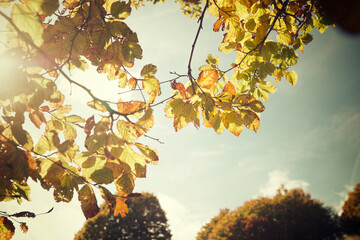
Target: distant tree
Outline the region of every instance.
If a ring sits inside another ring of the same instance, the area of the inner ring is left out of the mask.
[[[345,233],[351,235],[360,235],[360,182],[357,184],[352,192],[349,192],[348,197],[343,206],[343,212],[341,216],[341,222]]]
[[[335,239],[341,235],[341,230],[339,220],[337,216],[330,208],[324,207],[322,203],[315,199],[311,198],[310,194],[305,194],[303,190],[299,189],[288,190],[281,188],[273,198],[263,197],[248,201],[234,211],[227,212],[221,211],[219,215],[214,218],[207,224],[202,229],[198,234],[197,240],[256,240],[260,239],[265,240],[325,240]]]
[[[94,217],[87,220],[82,228],[75,236],[74,240],[87,240],[91,239],[102,240],[114,240],[118,239],[121,240],[130,239],[153,240],[167,240],[171,239],[171,234],[165,213],[162,209],[158,200],[154,195],[145,192],[140,198],[131,198],[126,201],[129,211],[125,217],[119,216],[114,217],[114,212],[110,210],[109,206],[105,202],[101,205],[99,214]]]

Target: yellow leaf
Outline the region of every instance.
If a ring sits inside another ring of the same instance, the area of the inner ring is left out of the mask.
[[[123,120],[119,120],[117,123],[117,128],[119,133],[119,137],[124,140],[131,143],[136,141],[137,140],[137,136],[135,128],[131,123],[126,122]]]
[[[255,101],[257,100],[252,96],[248,94],[242,94],[238,96],[237,96],[234,101],[235,104],[240,104],[242,106],[246,106],[250,104]]]
[[[211,89],[218,80],[219,76],[218,71],[214,69],[211,69],[202,71],[201,72],[197,80],[197,82],[201,88]]]
[[[286,72],[285,75],[285,79],[293,86],[295,86],[296,82],[297,84],[298,77],[297,73],[294,71],[288,71],[290,72]]]
[[[140,143],[135,143],[135,145],[141,152],[146,158],[147,161],[153,164],[157,164],[159,159],[157,150],[151,147],[144,145]]]
[[[260,126],[260,120],[258,116],[253,112],[249,110],[241,110],[241,115],[244,121],[244,125],[249,129],[255,131],[256,133]]]
[[[229,131],[230,132],[236,136],[238,136],[241,134],[243,127],[243,121],[240,114],[235,113],[237,112],[232,111],[230,112],[226,112],[223,114],[224,118],[224,120],[223,121],[225,126]]]
[[[35,45],[38,46],[42,45],[43,41],[42,35],[43,31],[42,22],[41,24],[41,19],[37,14],[36,12],[31,10],[24,4],[14,4],[13,9],[12,7],[11,17],[15,25],[23,32],[28,34]]]
[[[142,82],[143,88],[146,93],[150,95],[152,95],[159,96],[161,93],[159,82],[155,77],[146,77]]]
[[[57,0],[24,0],[24,3],[32,10],[36,12],[40,15],[49,16],[56,10],[58,9],[59,5],[59,1]]]
[[[92,100],[94,101],[91,101],[87,102],[87,105],[92,108],[102,112],[106,112],[107,110],[105,106],[103,105],[98,101]]]

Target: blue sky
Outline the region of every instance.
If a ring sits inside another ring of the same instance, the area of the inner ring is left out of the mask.
[[[360,64],[360,38],[351,37],[338,30],[330,29],[321,35],[314,31],[314,41],[304,48],[304,54],[299,53],[299,62],[293,69],[298,73],[299,79],[296,86],[292,87],[285,81],[277,83],[278,91],[265,103],[266,109],[261,116],[261,126],[257,134],[246,130],[237,138],[226,132],[218,136],[214,131],[203,126],[198,130],[190,124],[176,134],[172,126],[172,120],[164,117],[163,105],[156,107],[155,126],[149,135],[162,140],[164,145],[147,139],[143,141],[159,150],[160,158],[159,166],[148,166],[147,178],[137,180],[135,191],[148,191],[156,194],[168,216],[174,240],[187,240],[194,239],[201,226],[217,214],[220,208],[234,208],[259,195],[271,195],[282,184],[288,187],[302,187],[312,195],[338,210],[341,202],[346,196],[346,192],[360,180],[360,88],[358,71]],[[142,63],[136,63],[133,72],[138,73],[143,65],[150,63],[157,65],[159,70],[157,76],[160,81],[171,79],[170,71],[176,71],[181,74],[186,73],[190,50],[197,28],[196,22],[183,16],[178,7],[169,3],[164,5],[146,6],[137,11],[133,11],[128,19],[128,25],[137,33],[144,51]],[[15,204],[0,203],[0,209],[11,211],[30,210],[36,212],[44,212],[54,206],[54,212],[29,221],[30,231],[25,235],[17,233],[14,239],[72,239],[74,233],[80,229],[84,221],[76,196],[70,204],[59,204],[54,202],[50,193],[34,185],[32,197],[33,201],[19,206]],[[227,69],[234,55],[222,55],[216,50],[222,35],[212,33],[212,18],[208,14],[196,48],[192,66],[196,76],[197,67],[203,65],[208,52],[223,59],[223,68]],[[106,85],[100,84],[94,70],[86,73],[73,73],[73,79],[85,82],[100,95],[108,97],[113,88],[110,84]],[[73,88],[73,95],[68,99],[74,102],[75,109],[81,109],[79,103],[85,95]],[[163,94],[159,97],[164,100],[171,92],[169,85],[162,85]],[[68,89],[67,83],[59,83],[63,89]]]

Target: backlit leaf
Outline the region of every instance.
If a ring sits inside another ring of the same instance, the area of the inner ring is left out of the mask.
[[[8,240],[10,240],[13,236],[15,233],[15,228],[12,221],[10,221],[7,217],[1,216],[0,219],[0,235],[1,239]]]
[[[129,210],[123,199],[119,198],[116,198],[116,205],[114,211],[114,215],[115,217],[119,215],[120,213],[121,217],[125,217]]]
[[[253,112],[249,110],[241,110],[241,115],[243,119],[244,123],[244,124],[247,128],[256,132],[257,132],[258,128],[259,130],[260,124],[260,120],[258,116]]]
[[[40,46],[43,42],[42,36],[43,30],[43,26],[42,26],[40,17],[35,12],[31,10],[24,4],[15,4],[12,9],[11,16],[14,23],[21,31],[28,34],[31,38],[35,45]]]
[[[121,102],[120,100],[117,105],[118,111],[123,114],[132,114],[139,110],[143,109],[145,107],[145,103],[141,101],[122,102]]]
[[[161,93],[159,82],[155,77],[147,77],[149,78],[145,78],[142,82],[144,91],[148,94],[150,95],[155,94],[153,95],[159,96]]]
[[[94,192],[92,188],[89,184],[85,184],[80,190],[78,193],[78,198],[81,203],[81,207],[85,217],[87,219],[94,217],[99,211],[99,207],[98,207],[96,198]]]
[[[157,163],[159,159],[157,150],[151,147],[144,145],[140,143],[135,143],[135,145],[141,152],[146,158],[146,160],[153,164],[157,164]]]
[[[218,81],[219,75],[217,70],[213,69],[208,69],[210,70],[205,70],[201,72],[197,80],[197,82],[201,88],[204,88],[208,89],[212,88],[217,81]]]
[[[125,197],[132,192],[135,186],[135,182],[134,184],[135,179],[132,173],[128,173],[124,172],[123,173],[115,182],[115,185],[119,195]]]
[[[111,15],[117,18],[123,19],[127,18],[130,14],[131,13],[130,0],[128,3],[124,2],[117,1],[112,3],[110,13],[111,11]]]
[[[288,71],[290,72],[286,72],[285,74],[285,78],[292,86],[296,86],[295,85],[297,82],[298,77],[296,72],[294,71]]]
[[[87,102],[87,105],[90,107],[102,112],[106,112],[107,110],[105,106],[103,105],[98,101],[92,100],[94,101]]]

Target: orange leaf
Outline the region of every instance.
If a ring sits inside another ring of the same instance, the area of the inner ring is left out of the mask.
[[[25,233],[29,232],[28,231],[28,227],[25,222],[21,222],[20,224],[21,230]]]
[[[43,122],[46,123],[46,120],[44,115],[42,111],[39,111],[39,109],[36,109],[36,110],[30,113],[29,112],[29,117],[30,119],[37,128],[41,128],[40,127]]]
[[[197,80],[197,82],[201,88],[211,89],[218,80],[219,76],[218,71],[214,69],[209,69],[201,72]]]
[[[235,95],[236,94],[236,90],[234,86],[231,82],[230,82],[226,83],[226,84],[223,89],[223,92],[226,92],[232,95]]]
[[[118,216],[120,212],[121,217],[125,217],[128,212],[129,211],[127,206],[123,199],[121,198],[116,198],[116,205],[114,211],[114,216]]]
[[[178,83],[175,81],[174,80],[171,84],[172,89],[177,90],[179,90],[180,94],[183,98],[186,98],[186,91],[184,85],[182,83]]]
[[[213,27],[213,31],[216,32],[218,32],[221,26],[223,29],[224,25],[224,20],[221,18],[220,18],[214,23]]]
[[[0,216],[0,226],[2,231],[1,232],[1,239],[8,240],[10,240],[13,236],[15,232],[15,228],[12,221],[11,221],[7,218],[2,216],[1,218]]]
[[[135,78],[131,78],[127,81],[129,82],[127,83],[129,88],[131,89],[135,89],[137,85],[137,80]]]
[[[145,104],[144,102],[140,101],[133,101],[131,102],[118,102],[117,105],[118,111],[123,114],[132,114],[139,110],[144,108]]]

